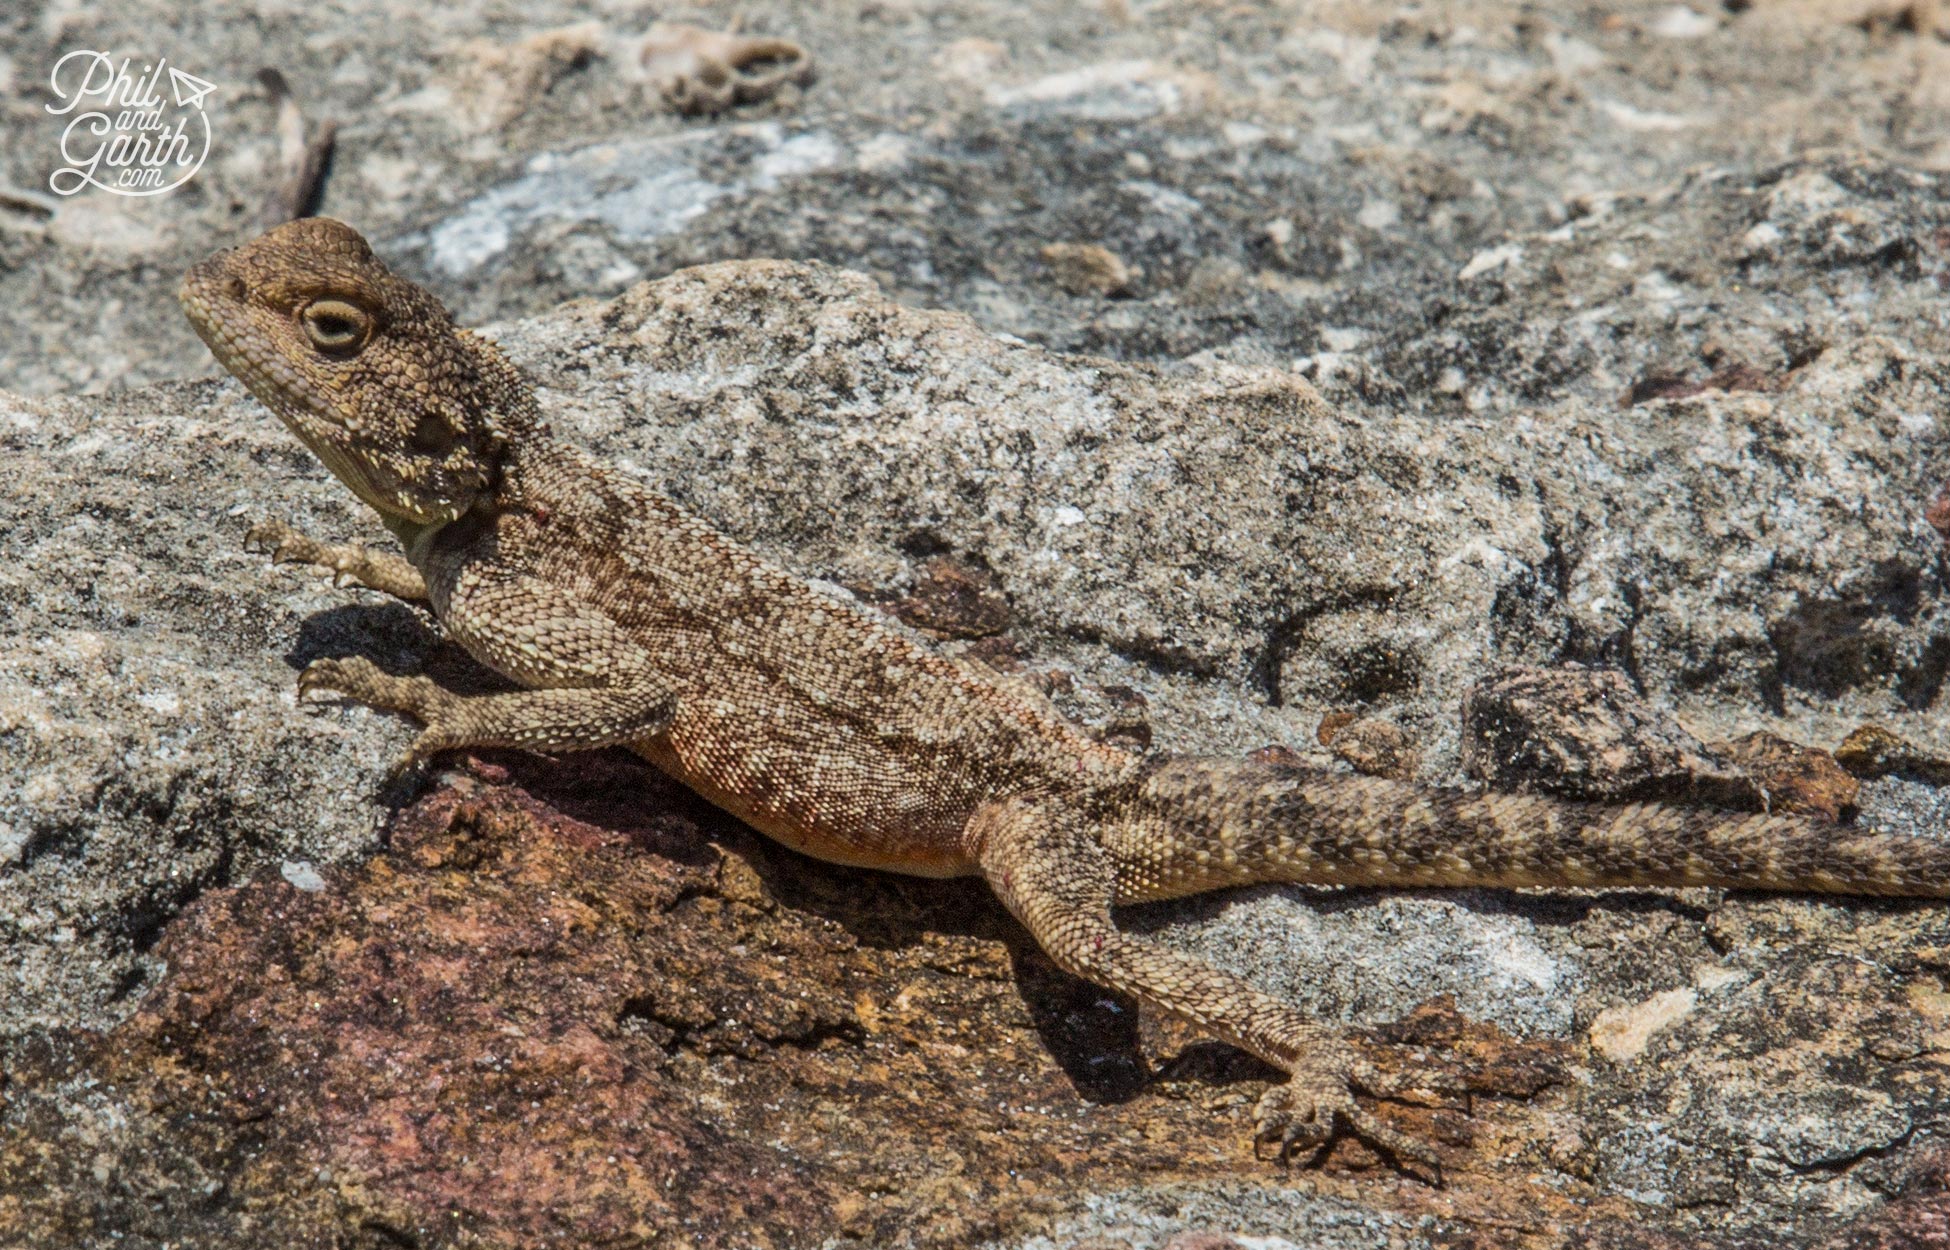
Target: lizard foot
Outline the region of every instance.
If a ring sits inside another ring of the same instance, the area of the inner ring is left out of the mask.
[[[323,543],[306,536],[282,521],[264,521],[253,525],[244,537],[246,550],[269,552],[274,564],[299,563],[330,570],[336,587],[361,586],[412,602],[426,599],[425,582],[409,563],[397,555],[371,551],[358,544]]]
[[[334,561],[330,547],[299,532],[285,522],[272,520],[257,522],[247,531],[244,541],[246,551],[269,552],[273,564],[302,563],[331,569],[342,575],[345,570],[339,566],[343,561]]]
[[[1278,1159],[1283,1163],[1296,1153],[1323,1150],[1341,1130],[1389,1153],[1399,1164],[1413,1164],[1429,1170],[1440,1184],[1440,1161],[1432,1149],[1364,1110],[1353,1097],[1356,1090],[1379,1094],[1395,1093],[1403,1084],[1383,1075],[1361,1060],[1307,1060],[1297,1063],[1288,1082],[1268,1088],[1255,1109],[1255,1155],[1261,1143],[1278,1142]]]
[[[314,692],[333,692],[377,709],[405,713],[423,722],[426,726],[395,765],[393,775],[402,774],[437,752],[460,743],[463,738],[448,731],[459,699],[424,675],[398,676],[386,673],[368,658],[321,658],[307,665],[298,678],[298,697],[301,702]]]

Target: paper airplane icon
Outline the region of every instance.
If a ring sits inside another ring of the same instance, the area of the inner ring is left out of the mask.
[[[180,107],[200,107],[205,96],[216,89],[215,84],[203,80],[171,66],[169,72],[176,104]]]

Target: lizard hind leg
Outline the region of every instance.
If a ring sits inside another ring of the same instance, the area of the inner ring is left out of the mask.
[[[1405,1082],[1383,1077],[1357,1056],[1344,1037],[1234,976],[1151,940],[1118,931],[1110,916],[1117,875],[1110,856],[1076,816],[1053,805],[1013,800],[985,805],[971,819],[967,834],[986,880],[1054,961],[1068,972],[1180,1017],[1213,1036],[1252,1053],[1290,1074],[1288,1081],[1267,1091],[1255,1114],[1255,1141],[1278,1143],[1281,1155],[1323,1147],[1343,1130],[1387,1151],[1399,1162],[1438,1166],[1431,1149],[1382,1121],[1354,1100],[1355,1090],[1384,1096],[1404,1091]]]

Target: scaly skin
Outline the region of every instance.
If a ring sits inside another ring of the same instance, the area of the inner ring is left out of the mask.
[[[1092,741],[1048,711],[744,550],[677,505],[549,435],[529,388],[493,346],[457,327],[432,295],[391,274],[349,226],[317,218],[290,223],[193,268],[180,293],[187,314],[214,354],[377,513],[405,548],[405,558],[315,542],[274,523],[252,532],[281,558],[323,564],[356,583],[429,604],[454,640],[523,689],[509,693],[457,696],[422,676],[389,676],[365,659],[319,659],[300,676],[300,692],[328,689],[423,722],[405,763],[457,747],[502,746],[554,752],[623,744],[770,836],[826,861],[932,876],[982,875],[1058,965],[1180,1017],[1288,1071],[1256,1111],[1256,1140],[1309,1149],[1347,1129],[1405,1161],[1434,1164],[1434,1153],[1379,1120],[1353,1095],[1399,1093],[1333,1032],[1234,977],[1113,926],[1111,906],[1260,881],[1407,886],[1713,886],[1889,895],[1950,895],[1950,843],[1882,835],[1803,818],[1638,805],[1612,808],[1520,796],[1439,791],[1270,763],[1184,758],[1142,759]]]

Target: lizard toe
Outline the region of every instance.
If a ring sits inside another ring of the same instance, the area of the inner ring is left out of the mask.
[[[391,784],[397,784],[421,771],[433,756],[446,748],[447,744],[433,739],[432,731],[423,731],[394,761],[387,772],[387,781]]]
[[[247,551],[270,553],[273,564],[309,562],[315,543],[283,521],[270,520],[254,523],[245,535],[244,544]]]
[[[1441,1184],[1440,1158],[1429,1145],[1400,1131],[1363,1109],[1352,1107],[1341,1116],[1349,1131],[1363,1141],[1384,1151],[1400,1165],[1415,1165],[1427,1170],[1433,1183]]]
[[[312,661],[299,674],[297,680],[297,697],[301,703],[315,693],[350,695],[360,686],[364,668],[377,669],[361,657],[339,658],[328,657]]]
[[[1413,1075],[1388,1072],[1365,1060],[1357,1059],[1348,1066],[1348,1082],[1355,1090],[1377,1098],[1431,1105],[1460,1105],[1466,1109],[1470,1104],[1471,1089],[1457,1073],[1432,1064],[1421,1067]]]
[[[1327,1144],[1333,1133],[1332,1117],[1321,1118],[1319,1106],[1307,1094],[1289,1083],[1271,1087],[1262,1096],[1254,1112],[1254,1147],[1256,1157],[1262,1144],[1278,1143],[1276,1159],[1284,1162],[1297,1153],[1317,1150]]]
[[[1356,1080],[1357,1070],[1365,1066],[1357,1062],[1345,1065],[1311,1064],[1300,1066],[1286,1083],[1267,1089],[1255,1110],[1255,1154],[1262,1143],[1279,1142],[1278,1160],[1285,1162],[1295,1154],[1323,1149],[1336,1134],[1343,1131],[1387,1153],[1400,1164],[1414,1164],[1431,1172],[1439,1183],[1439,1159],[1429,1146],[1397,1129],[1358,1104],[1352,1091],[1367,1088],[1365,1080]]]
[[[298,676],[298,695],[301,701],[314,692],[332,692],[376,708],[410,714],[425,722],[434,721],[452,697],[423,675],[398,676],[387,673],[365,656],[329,657],[313,661]]]

